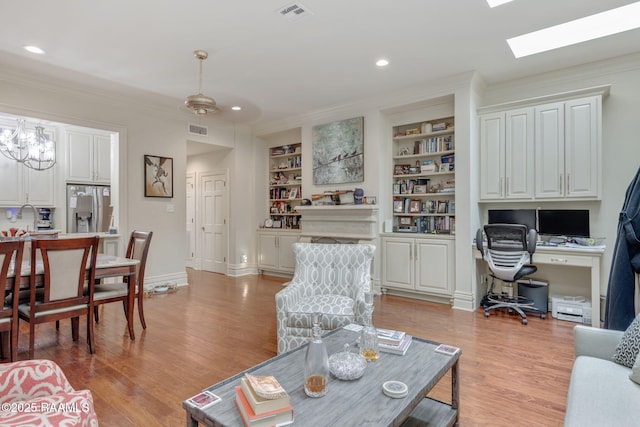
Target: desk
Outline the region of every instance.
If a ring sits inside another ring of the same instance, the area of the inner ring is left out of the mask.
[[[586,268],[590,270],[590,295],[592,306],[592,326],[596,327],[600,327],[600,269],[601,259],[605,249],[598,247],[598,248],[566,246],[537,246],[533,258],[533,265],[550,265],[571,267]],[[474,242],[473,246],[475,259],[483,259]]]
[[[131,340],[135,339],[133,327],[133,308],[135,301],[136,271],[136,267],[139,263],[139,260],[101,254],[97,254],[95,280],[111,277],[130,277],[129,284],[129,290],[127,311],[129,335]],[[27,289],[29,286],[31,266],[28,260],[22,263],[20,282],[21,289]],[[42,275],[44,271],[44,266],[39,262],[37,265],[38,280],[42,280]],[[8,285],[12,285],[13,273],[11,268],[8,275]],[[138,297],[139,299],[143,297],[143,292],[139,292]]]
[[[458,362],[461,353],[451,356],[434,352],[437,343],[415,338],[404,356],[386,353],[381,353],[379,360],[368,365],[363,376],[355,381],[341,381],[331,377],[326,396],[319,398],[308,398],[303,391],[304,365],[307,345],[303,346],[277,356],[208,388],[223,400],[218,403],[200,410],[184,401],[183,405],[187,414],[187,426],[197,426],[199,422],[209,426],[243,426],[242,420],[234,403],[236,387],[246,371],[258,375],[274,375],[289,394],[294,408],[295,425],[308,427],[323,426],[397,426],[412,416],[429,419],[429,425],[435,426],[456,424],[458,417]],[[337,329],[322,337],[329,354],[342,350],[344,343],[354,343],[360,334],[344,329]],[[451,405],[424,397],[450,369],[452,373],[452,400]],[[409,393],[405,398],[392,399],[382,393],[382,384],[389,380],[403,381],[408,387]],[[417,411],[412,413],[417,406]]]

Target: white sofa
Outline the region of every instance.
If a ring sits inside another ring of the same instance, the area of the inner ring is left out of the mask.
[[[632,369],[612,361],[615,351],[625,332],[578,325],[574,329],[574,340],[576,358],[572,371],[568,393],[564,427],[613,426],[620,427],[640,425],[640,385],[628,378]]]

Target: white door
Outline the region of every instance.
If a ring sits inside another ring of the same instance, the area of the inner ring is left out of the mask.
[[[186,266],[192,268],[196,268],[195,262],[196,248],[196,235],[195,231],[196,223],[196,212],[195,208],[196,204],[195,191],[195,175],[192,173],[186,175],[186,230],[187,238],[185,259],[186,261]]]
[[[227,214],[228,210],[227,201],[226,172],[202,173],[200,180],[201,196],[202,246],[201,244],[202,266],[203,270],[219,273],[226,274],[227,270],[227,237],[228,233]]]

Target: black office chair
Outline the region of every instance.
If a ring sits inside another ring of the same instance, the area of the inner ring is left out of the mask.
[[[482,229],[478,229],[476,237],[476,246],[488,264],[491,272],[492,282],[482,303],[485,309],[485,316],[489,317],[490,311],[504,308],[517,312],[521,317],[523,325],[527,325],[527,317],[525,311],[536,312],[544,319],[547,314],[533,306],[534,302],[530,298],[514,295],[514,282],[537,271],[537,267],[531,264],[533,254],[536,248],[537,233],[535,229],[527,230],[527,226],[519,224],[489,224],[484,226],[484,237]],[[504,286],[499,293],[494,291],[494,283],[496,278],[504,282]],[[486,237],[487,249],[484,249],[484,241]]]

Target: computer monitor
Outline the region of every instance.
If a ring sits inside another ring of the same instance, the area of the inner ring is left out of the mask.
[[[542,209],[538,211],[538,230],[540,235],[575,237],[590,237],[590,233],[589,210],[552,210]]]
[[[488,224],[521,224],[526,225],[528,230],[533,229],[537,229],[536,214],[536,209],[500,209],[496,210],[488,210]]]

